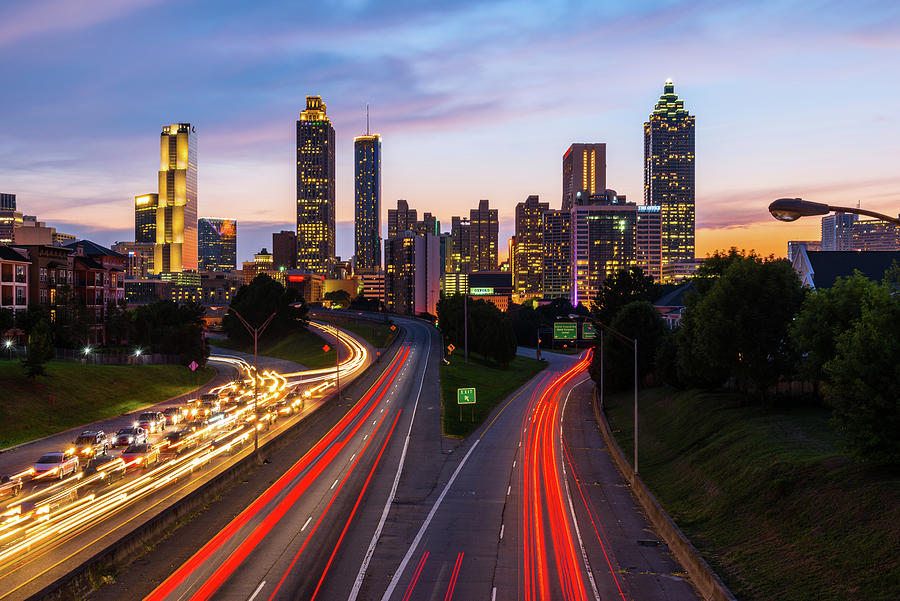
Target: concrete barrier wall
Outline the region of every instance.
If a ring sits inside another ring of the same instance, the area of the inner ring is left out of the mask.
[[[254,454],[251,452],[203,485],[161,511],[156,515],[108,545],[68,573],[29,597],[26,601],[74,601],[83,599],[85,595],[102,584],[112,574],[123,569],[140,557],[173,531],[175,526],[203,509],[207,504],[239,482],[248,474],[258,467]],[[260,452],[271,453],[287,445],[292,439],[287,435],[303,427],[309,420],[333,401],[337,393],[332,393],[312,412],[275,437],[268,440],[260,446]],[[380,368],[401,339],[399,334],[372,365],[351,383],[351,387],[361,380],[369,370]]]
[[[656,530],[666,543],[680,564],[684,567],[694,584],[707,601],[736,601],[734,596],[665,511],[644,483],[634,472],[614,438],[607,420],[598,404],[598,394],[595,386],[592,397],[595,417],[611,455],[620,472],[631,484],[632,492],[647,514]]]

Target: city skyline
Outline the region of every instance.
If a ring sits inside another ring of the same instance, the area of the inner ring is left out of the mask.
[[[299,8],[280,6],[248,16],[239,6],[225,7],[214,23],[191,43],[186,67],[210,74],[185,83],[182,95],[148,90],[135,74],[163,70],[167,53],[184,53],[190,18],[171,23],[166,2],[143,2],[124,7],[93,6],[70,19],[40,19],[51,3],[34,3],[0,10],[5,56],[0,73],[16,83],[5,99],[5,143],[0,149],[4,189],[18,195],[20,210],[103,243],[126,239],[132,218],[129,199],[156,186],[145,165],[157,155],[151,134],[162,123],[189,121],[203,131],[199,210],[232,215],[243,223],[239,257],[246,258],[266,244],[269,235],[293,222],[290,200],[295,175],[285,158],[294,142],[288,132],[308,93],[324,96],[336,130],[337,254],[346,259],[353,251],[353,138],[364,126],[366,102],[371,104],[373,126],[384,135],[384,203],[403,198],[447,223],[483,197],[500,210],[501,242],[512,234],[515,204],[533,193],[558,208],[561,154],[574,141],[606,142],[609,188],[638,199],[643,185],[641,126],[668,76],[697,116],[697,256],[731,245],[784,255],[787,240],[815,238],[816,225],[803,221],[786,227],[771,223],[764,207],[776,196],[794,195],[832,202],[860,200],[865,208],[897,213],[895,157],[887,142],[900,123],[888,108],[898,92],[895,80],[882,76],[882,65],[897,60],[898,8],[890,3],[868,3],[877,10],[819,11],[813,3],[705,7],[645,5],[628,8],[518,4],[409,9],[345,7],[334,17],[315,16],[298,28]],[[582,41],[600,35],[621,49],[614,63],[600,53],[584,62]],[[470,177],[451,186],[433,186],[451,175],[442,150],[453,152]],[[90,157],[81,154],[84,122],[102,123]],[[587,75],[602,67],[615,92],[602,94]],[[93,78],[64,77],[70,64],[92,64]],[[397,48],[373,48],[371,41],[387,34],[404,40]],[[141,69],[119,69],[121,59],[140,65]],[[144,44],[151,34],[170,44]],[[188,5],[184,15],[196,14],[203,6]],[[536,46],[528,32],[545,32]],[[53,94],[46,94],[46,81],[55,78]],[[244,205],[247,197],[259,198],[252,209]],[[661,52],[677,41],[678,53]],[[520,147],[511,157],[499,148]],[[454,60],[440,59],[451,48]],[[842,144],[830,143],[837,130]],[[543,127],[530,127],[539,115]],[[356,36],[364,22],[368,34]],[[567,94],[546,94],[555,87]]]

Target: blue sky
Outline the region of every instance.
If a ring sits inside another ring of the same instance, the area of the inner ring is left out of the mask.
[[[872,210],[899,211],[900,4],[893,2],[455,2],[248,2],[135,0],[40,0],[0,5],[0,190],[17,194],[20,209],[62,229],[105,243],[131,238],[132,196],[156,190],[159,130],[163,124],[188,121],[196,126],[199,139],[200,215],[238,218],[240,259],[270,243],[270,232],[294,226],[294,123],[308,93],[322,95],[337,132],[338,253],[352,254],[352,138],[365,130],[365,104],[370,104],[372,128],[383,135],[384,213],[399,197],[447,222],[487,197],[501,211],[501,248],[512,231],[513,206],[531,193],[559,206],[562,153],[572,141],[608,143],[608,185],[638,202],[642,200],[642,125],[669,76],[697,121],[697,241],[699,254],[733,245],[784,254],[787,239],[817,238],[818,222],[774,223],[764,209],[772,197],[797,195],[828,202],[860,202]]]

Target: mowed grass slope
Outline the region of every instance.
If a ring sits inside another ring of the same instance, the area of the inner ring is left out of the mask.
[[[187,367],[176,365],[109,366],[62,362],[51,362],[46,365],[47,375],[28,381],[19,361],[0,361],[0,449],[102,419],[130,412],[187,392],[207,382],[216,372],[208,367],[193,373]],[[50,400],[51,394],[55,398],[51,407]]]
[[[393,331],[390,323],[368,319],[354,315],[335,313],[331,314],[325,313],[319,313],[315,315],[315,319],[328,322],[340,328],[353,333],[367,341],[375,348],[385,348],[399,332],[399,327],[395,326]]]
[[[857,463],[841,452],[827,409],[762,410],[744,403],[738,395],[657,388],[640,392],[640,474],[669,513],[741,600],[900,600],[900,469]],[[621,448],[632,449],[633,407],[629,394],[614,396],[606,411]]]
[[[270,341],[259,342],[258,355],[277,358],[291,361],[301,364],[310,369],[316,369],[335,365],[335,352],[333,344],[329,344],[314,331],[304,328],[292,333]],[[253,354],[253,343],[246,344],[236,343],[228,339],[210,339],[211,344],[220,347]],[[322,350],[326,344],[331,348],[327,353]]]
[[[529,358],[518,356],[505,368],[486,360],[479,355],[470,352],[470,362],[466,364],[462,355],[458,353],[450,356],[450,365],[440,365],[440,378],[442,397],[442,426],[445,435],[464,437],[476,429],[493,410],[497,404],[526,383],[536,374],[547,366],[548,363]],[[463,405],[460,418],[460,407],[457,403],[457,388],[476,387],[476,405]]]

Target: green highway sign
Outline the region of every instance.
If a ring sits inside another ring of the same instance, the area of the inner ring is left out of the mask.
[[[597,335],[596,330],[593,323],[585,322],[582,325],[582,339],[587,340],[592,339],[596,339]]]
[[[476,403],[476,390],[473,386],[473,388],[458,388],[457,393],[457,397],[458,405],[467,405]]]
[[[469,289],[469,294],[473,296],[484,295],[494,295],[494,287],[473,287]]]
[[[555,322],[553,330],[554,339],[559,340],[573,340],[577,338],[577,324],[572,322]]]

